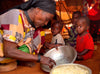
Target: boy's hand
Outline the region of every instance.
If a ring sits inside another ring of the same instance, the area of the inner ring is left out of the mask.
[[[81,56],[77,56],[77,60],[83,60],[83,57]]]
[[[51,49],[55,47],[54,44],[53,44],[46,42],[45,43],[45,47]]]
[[[58,46],[61,46],[63,44],[51,44],[50,47],[50,49],[55,48],[58,50]]]
[[[50,49],[55,48],[59,48],[57,47],[63,45],[61,44],[55,44],[47,43],[46,41],[45,46]]]
[[[58,51],[58,46],[61,46],[63,44],[55,44],[56,51],[57,49]]]

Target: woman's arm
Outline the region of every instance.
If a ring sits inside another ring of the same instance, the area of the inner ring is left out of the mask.
[[[17,49],[17,44],[16,43],[5,40],[4,41],[4,56],[7,57],[19,60],[24,61],[38,61],[39,60],[38,55],[32,55],[21,51]],[[40,55],[41,59],[40,57],[40,63],[42,63],[48,65],[50,67],[54,66],[53,65],[52,63],[56,64],[55,63],[55,62],[51,59],[47,57],[41,56]]]
[[[34,56],[24,52],[17,49],[17,44],[16,43],[5,40],[4,41],[4,47],[3,45],[4,49],[4,53],[5,57],[9,57],[12,58],[23,61],[37,61],[38,59],[38,57],[36,56]]]

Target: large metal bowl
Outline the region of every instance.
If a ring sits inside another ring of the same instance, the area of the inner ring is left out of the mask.
[[[69,74],[64,71],[67,69],[67,70],[70,70],[71,71],[72,70],[73,73],[73,71],[72,68],[74,68],[77,69],[78,72],[79,72],[79,70],[83,70],[84,72],[82,72],[82,74],[92,74],[92,70],[86,66],[84,65],[81,65],[81,64],[70,63],[70,64],[62,64],[62,65],[59,65],[52,68],[50,72],[50,74],[55,74],[55,72],[54,72],[55,70],[58,71],[61,70],[62,72],[58,72],[57,74],[59,73],[59,74]],[[87,71],[88,73],[85,73]],[[64,73],[61,73],[64,72]],[[69,68],[71,68],[69,69]],[[73,66],[73,67],[72,67]],[[61,70],[62,69],[62,70]],[[74,74],[74,73],[73,74]],[[76,74],[76,73],[75,74]],[[81,74],[81,73],[80,74]]]
[[[56,48],[54,48],[50,50],[46,53],[45,52],[44,56],[49,57],[55,61],[56,62],[56,66],[62,64],[73,63],[75,60],[77,56],[77,52],[76,51],[73,47],[69,46],[59,46],[57,51]],[[47,72],[50,72],[51,69],[46,65],[41,64],[41,69]]]

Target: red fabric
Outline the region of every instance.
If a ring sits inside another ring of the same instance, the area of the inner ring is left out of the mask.
[[[33,36],[33,39],[37,37],[38,35],[38,31],[44,31],[42,27],[38,27],[35,32]],[[43,45],[45,42],[45,36],[41,36],[41,44]]]
[[[100,20],[100,12],[99,3],[96,3],[91,10],[88,11],[88,17],[92,20]]]
[[[90,6],[93,0],[87,0],[87,1],[89,5]]]
[[[79,36],[78,34],[76,41],[77,41],[76,47],[76,51],[79,53],[81,53],[81,52],[85,50],[83,49],[93,50],[91,51],[90,51],[84,55],[83,56],[84,61],[85,60],[91,58],[93,53],[94,47],[94,43],[92,38],[90,34],[88,33],[83,36]]]
[[[44,31],[42,27],[38,27],[35,31],[33,38],[37,37],[38,35],[38,31]]]
[[[1,30],[9,30],[9,26],[11,25],[7,24],[1,24]]]
[[[42,36],[41,39],[41,44],[43,45],[45,42],[45,36]]]

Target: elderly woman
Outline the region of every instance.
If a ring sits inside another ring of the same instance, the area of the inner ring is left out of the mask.
[[[34,55],[32,54],[34,50],[34,49],[38,49],[41,48],[41,43],[40,43],[37,48],[35,45],[36,42],[34,42],[33,35],[35,31],[35,29],[39,27],[40,26],[42,26],[47,25],[48,21],[52,19],[54,17],[55,11],[55,6],[56,6],[54,1],[52,0],[31,0],[23,4],[16,7],[14,7],[19,9],[12,9],[8,11],[1,15],[0,16],[0,62],[1,66],[3,64],[8,64],[17,60],[24,61],[28,61],[32,62],[36,61],[41,63],[44,64],[49,65],[47,66],[52,67],[55,62],[51,59],[50,58],[38,55]],[[18,47],[22,46],[23,45],[27,46],[28,49],[30,54],[26,53],[22,51],[18,50]],[[11,58],[13,59],[8,59]]]

